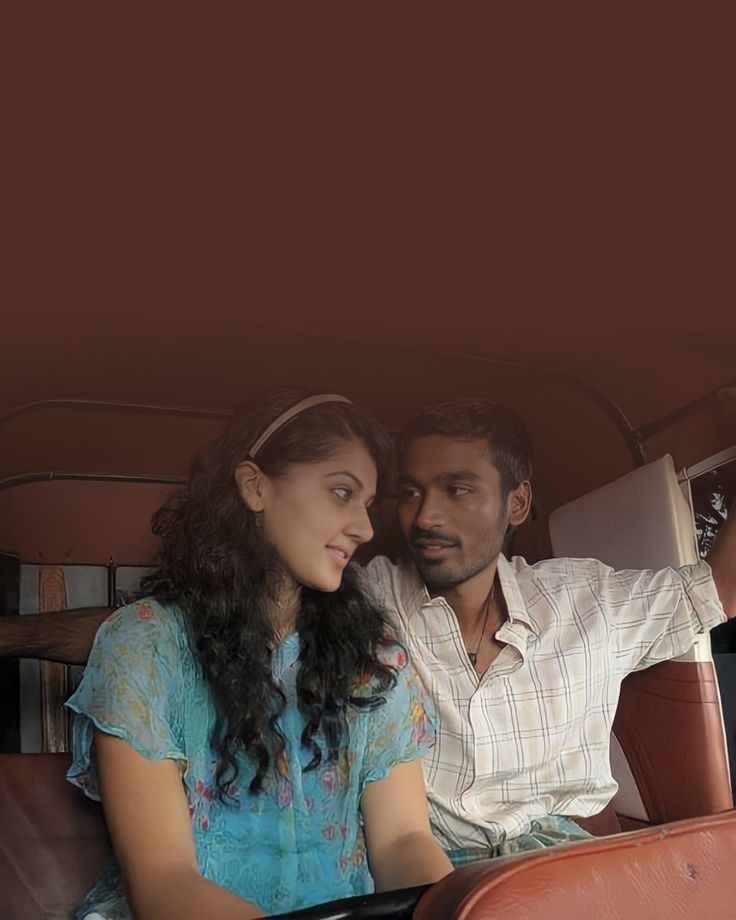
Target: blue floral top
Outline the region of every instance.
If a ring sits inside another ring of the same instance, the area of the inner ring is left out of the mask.
[[[295,702],[300,638],[292,634],[272,653],[272,673],[286,695],[287,706],[278,723],[285,740],[285,752],[266,779],[263,792],[254,796],[247,790],[256,768],[244,754],[239,761],[240,775],[232,791],[238,805],[225,805],[217,798],[214,777],[216,757],[209,740],[215,713],[210,691],[191,647],[181,610],[148,599],[116,611],[99,630],[80,686],[66,704],[75,711],[73,734],[74,759],[67,778],[92,798],[100,800],[93,739],[94,727],[121,738],[146,758],[178,760],[187,797],[200,870],[205,877],[272,913],[299,909],[320,902],[371,892],[374,886],[367,866],[364,835],[359,813],[361,795],[366,783],[383,779],[394,764],[422,757],[435,740],[427,699],[413,669],[397,646],[385,660],[400,669],[395,687],[385,694],[385,703],[374,710],[347,709],[349,743],[343,742],[337,761],[304,771],[312,756],[299,743],[304,722]],[[118,867],[112,865],[78,908],[77,918],[96,912],[107,920],[131,917]]]

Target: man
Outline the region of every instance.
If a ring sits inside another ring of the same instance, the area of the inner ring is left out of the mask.
[[[500,552],[508,528],[520,525],[530,512],[531,444],[525,429],[512,413],[485,401],[462,399],[428,406],[409,422],[399,439],[398,520],[413,560],[396,567],[381,556],[368,564],[366,580],[387,608],[397,612],[403,636],[440,715],[440,736],[424,765],[434,831],[457,865],[474,858],[517,852],[588,835],[567,816],[589,817],[603,809],[616,790],[609,763],[610,733],[622,679],[632,671],[681,655],[693,645],[696,635],[724,621],[724,606],[732,617],[736,611],[736,528],[732,519],[725,525],[707,563],[659,572],[616,572],[593,560],[554,559],[531,566],[518,557],[509,562]]]

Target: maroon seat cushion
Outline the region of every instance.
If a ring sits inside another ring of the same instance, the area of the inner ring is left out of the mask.
[[[92,886],[111,857],[110,843],[101,808],[65,780],[65,774],[70,762],[69,754],[2,754],[0,758],[0,917],[4,920],[30,920],[34,918],[68,920],[73,909]]]

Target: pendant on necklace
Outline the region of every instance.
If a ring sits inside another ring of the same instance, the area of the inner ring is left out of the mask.
[[[475,668],[477,660],[477,652],[467,652],[468,657],[472,666]]]

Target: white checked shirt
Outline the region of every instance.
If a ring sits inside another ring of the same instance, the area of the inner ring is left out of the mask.
[[[494,845],[528,831],[531,820],[551,814],[586,817],[601,811],[617,790],[609,762],[610,735],[622,679],[630,672],[682,654],[691,647],[697,635],[726,619],[708,565],[703,562],[676,570],[616,572],[596,560],[557,559],[530,566],[518,556],[509,561],[499,557],[498,573],[509,616],[495,635],[505,646],[482,677],[478,677],[468,658],[455,615],[443,597],[430,598],[412,563],[395,566],[386,558],[377,557],[366,567],[366,586],[390,614],[398,617],[398,626],[420,676],[437,707],[440,723],[437,744],[423,762],[434,832],[445,849]]]

